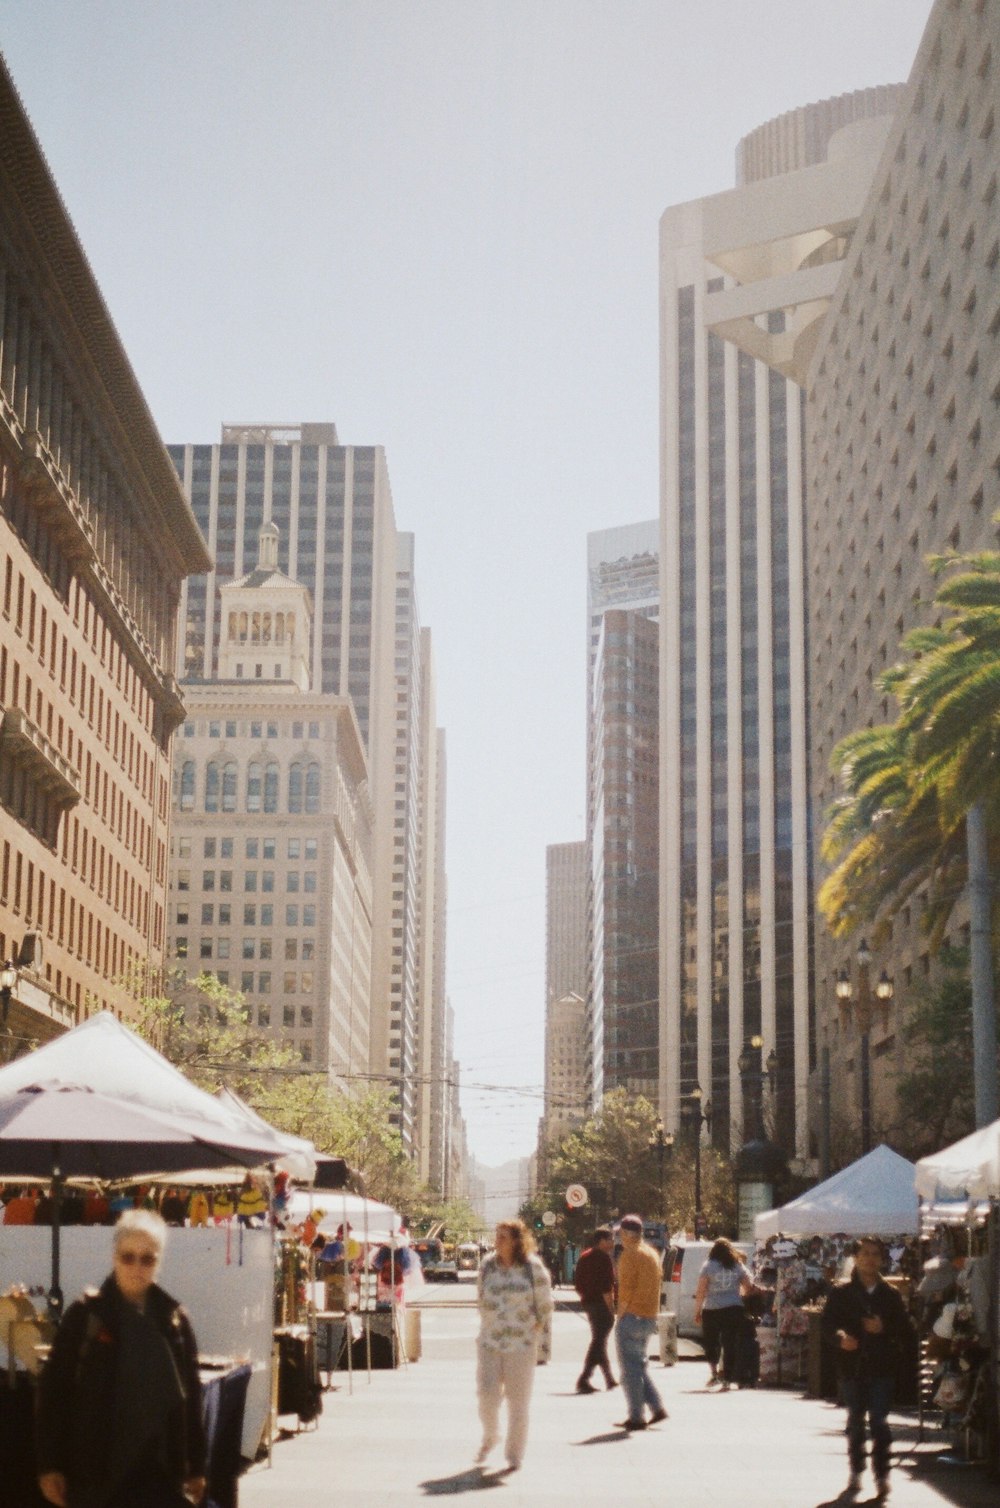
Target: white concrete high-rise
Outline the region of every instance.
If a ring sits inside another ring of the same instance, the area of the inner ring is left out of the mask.
[[[711,1136],[723,1149],[742,1141],[748,1129],[738,1065],[745,1044],[758,1034],[777,1060],[770,1131],[789,1154],[807,1154],[807,1089],[812,1047],[810,828],[807,815],[806,638],[803,520],[803,397],[793,377],[814,340],[816,314],[829,300],[877,159],[895,92],[878,88],[805,107],[759,129],[741,144],[739,188],[668,209],[661,220],[660,1062],[659,1109],[669,1130],[679,1127],[683,1098],[698,1086],[713,1110]]]

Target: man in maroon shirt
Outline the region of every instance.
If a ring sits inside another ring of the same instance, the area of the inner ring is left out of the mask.
[[[618,1385],[611,1370],[607,1352],[607,1341],[614,1324],[615,1302],[615,1273],[612,1259],[613,1239],[611,1229],[601,1228],[594,1232],[591,1246],[581,1254],[574,1273],[574,1284],[591,1327],[591,1340],[576,1387],[577,1393],[586,1394],[597,1391],[589,1380],[594,1368],[600,1367],[608,1390]]]

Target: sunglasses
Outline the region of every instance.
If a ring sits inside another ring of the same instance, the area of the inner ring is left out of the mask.
[[[138,1252],[127,1250],[118,1252],[117,1259],[125,1265],[131,1265],[138,1264],[143,1267],[154,1268],[158,1259],[155,1254],[147,1252]]]

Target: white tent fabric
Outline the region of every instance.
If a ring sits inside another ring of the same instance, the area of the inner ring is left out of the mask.
[[[758,1215],[755,1220],[755,1236],[759,1240],[778,1234],[797,1237],[833,1234],[895,1236],[918,1233],[919,1227],[919,1209],[914,1180],[915,1172],[913,1164],[883,1144],[838,1173],[781,1207]]]
[[[248,1129],[269,1131],[276,1136],[284,1150],[276,1165],[277,1169],[285,1172],[291,1177],[306,1183],[311,1183],[315,1180],[317,1166],[315,1145],[306,1139],[275,1129],[250,1106],[231,1090],[223,1086],[215,1097],[233,1114],[245,1121]]]
[[[291,1225],[299,1225],[310,1212],[323,1211],[318,1223],[319,1230],[332,1238],[341,1224],[346,1220],[356,1240],[381,1243],[394,1241],[399,1245],[403,1224],[402,1216],[386,1204],[344,1191],[343,1190],[295,1190],[289,1195],[288,1220]]]
[[[981,1200],[1000,1195],[1000,1120],[973,1132],[941,1151],[921,1159],[916,1163],[916,1191],[923,1199],[934,1202],[961,1199]]]
[[[101,1012],[32,1052],[0,1068],[0,1095],[40,1082],[59,1082],[93,1089],[180,1116],[193,1125],[202,1125],[220,1141],[225,1130],[248,1132],[247,1118],[235,1116],[219,1099],[195,1086],[157,1051],[107,1012]],[[276,1132],[262,1123],[252,1128],[265,1144],[272,1140],[274,1161],[281,1157],[284,1150]]]

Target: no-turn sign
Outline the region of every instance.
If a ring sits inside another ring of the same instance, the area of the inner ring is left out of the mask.
[[[581,1184],[575,1183],[568,1186],[565,1192],[566,1203],[572,1209],[582,1208],[588,1203],[587,1189]]]

